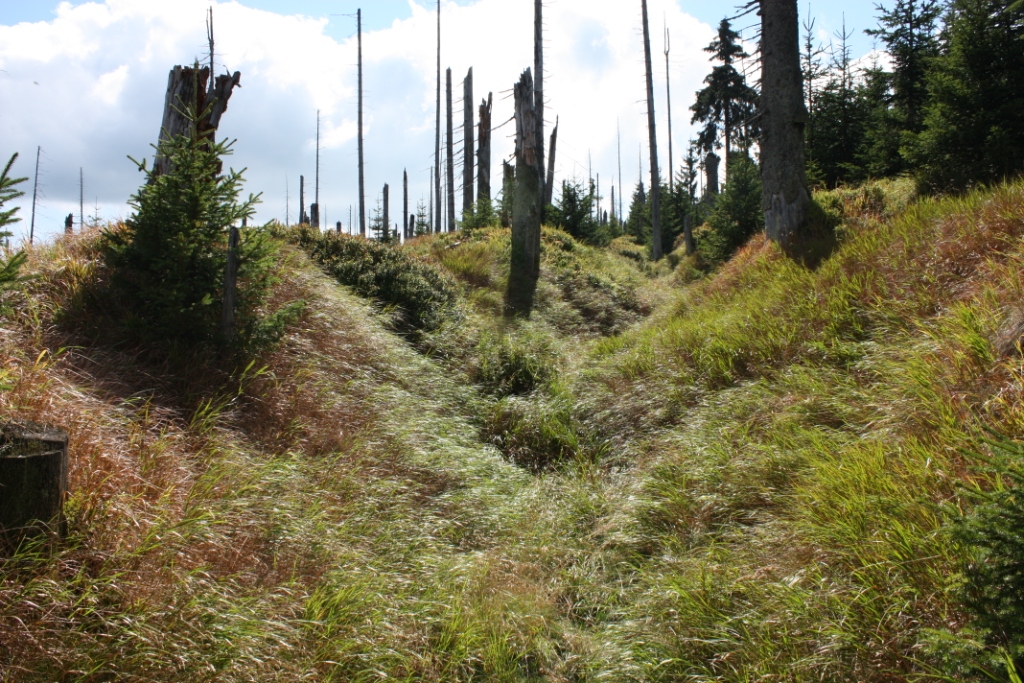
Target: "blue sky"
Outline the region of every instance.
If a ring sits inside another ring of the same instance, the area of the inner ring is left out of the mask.
[[[65,3],[37,0],[0,0],[0,101],[20,104],[0,108],[0,156],[20,151],[17,174],[31,177],[37,145],[42,147],[37,233],[45,236],[59,231],[68,212],[78,213],[79,168],[85,175],[86,214],[109,220],[128,216],[127,200],[142,180],[127,156],[145,157],[158,131],[168,69],[204,55],[206,7],[214,4],[219,69],[240,70],[243,79],[222,122],[222,134],[238,139],[229,165],[246,168],[247,191],[264,193],[259,220],[297,216],[299,174],[304,175],[311,196],[314,175],[316,110],[321,110],[321,204],[331,224],[340,219],[348,229],[350,207],[356,205],[355,19],[356,0],[275,0],[113,0]],[[548,120],[560,119],[558,178],[585,177],[589,168],[600,175],[606,209],[612,183],[629,195],[641,172],[646,176],[646,123],[639,3],[620,0],[552,0],[546,4],[546,92]],[[391,215],[400,215],[402,170],[409,171],[411,204],[427,198],[434,137],[434,3],[426,0],[374,0],[364,10],[367,207],[375,207],[384,183],[391,184]],[[456,92],[455,121],[462,121],[461,84],[468,68],[474,67],[474,106],[491,91],[495,99],[495,126],[512,117],[508,91],[522,69],[532,64],[532,2],[525,0],[444,0],[442,65],[452,67]],[[660,165],[667,165],[662,29],[666,22],[672,32],[671,75],[676,168],[691,132],[688,108],[710,66],[702,49],[713,37],[713,26],[735,6],[689,0],[649,0],[654,41]],[[872,43],[862,30],[875,24],[873,1],[847,0],[811,5],[820,42],[826,42],[845,17],[855,58],[870,52]],[[496,130],[493,177],[512,148],[511,125]],[[18,230],[27,232],[29,213],[26,198]],[[756,16],[737,21],[736,28],[753,27]],[[621,133],[622,179],[619,175],[617,128]]]

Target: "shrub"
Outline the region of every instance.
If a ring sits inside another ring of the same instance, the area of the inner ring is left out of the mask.
[[[192,124],[190,134],[159,142],[156,153],[171,160],[171,171],[160,176],[141,162],[136,162],[147,181],[129,201],[135,213],[120,227],[105,231],[99,248],[110,271],[110,285],[125,314],[119,322],[138,340],[190,347],[237,343],[244,347],[253,339],[262,335],[256,311],[271,284],[270,248],[261,230],[242,230],[239,251],[238,287],[236,294],[236,339],[223,339],[220,328],[230,227],[252,217],[258,195],[239,202],[243,178],[241,172],[222,173],[222,157],[231,155],[231,143],[217,142],[197,131],[195,111],[187,112]]]
[[[292,232],[292,238],[330,275],[342,284],[352,287],[357,294],[397,308],[393,323],[397,331],[408,333],[430,332],[438,329],[446,322],[454,322],[462,318],[458,309],[459,295],[458,285],[438,268],[423,260],[409,255],[396,246],[335,233],[321,233],[308,227],[301,227]]]
[[[1024,672],[1024,445],[1000,438],[984,440],[990,455],[973,454],[993,477],[994,485],[989,491],[976,487],[968,491],[968,496],[977,503],[968,514],[955,519],[955,528],[960,540],[975,550],[966,570],[965,603],[973,614],[976,625],[985,631],[991,644],[1008,653],[1017,669]]]

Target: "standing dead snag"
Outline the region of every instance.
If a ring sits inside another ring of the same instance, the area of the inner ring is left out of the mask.
[[[491,163],[491,127],[492,93],[489,93],[487,100],[482,102],[479,109],[479,142],[477,156],[477,173],[478,179],[477,196],[479,201],[490,201],[491,197],[490,169]]]
[[[543,0],[535,0],[534,41],[534,108],[536,112],[536,145],[539,173],[539,180],[541,191],[545,189],[544,165],[545,158],[544,147],[545,143],[544,130],[544,113],[545,107],[543,91],[544,70],[543,63]],[[543,214],[544,205],[541,209]]]
[[[543,202],[544,208],[552,204],[553,199],[554,179],[554,174],[556,155],[556,148],[559,120],[556,116],[556,122],[551,134],[548,161],[548,167],[547,176],[545,182]]]
[[[453,113],[452,76],[451,68],[446,70],[447,96],[447,133],[446,148],[447,152],[446,169],[448,220],[448,231],[454,231],[456,227],[455,200],[454,169]]]
[[[409,222],[409,206],[408,183],[408,177],[407,170],[403,170],[403,213],[402,230],[406,232],[406,227]],[[407,233],[405,235],[406,238],[411,237],[411,234]]]
[[[805,219],[810,200],[807,188],[804,149],[804,128],[807,118],[802,89],[802,78],[800,69],[797,0],[771,0],[761,2],[760,10],[762,31],[761,50],[762,57],[761,138],[762,207],[765,213],[766,236],[788,250],[795,245],[805,229]]]
[[[441,169],[441,1],[437,0],[437,61],[436,106],[435,162],[433,172],[433,186],[434,192],[432,196],[434,207],[430,213],[434,224],[431,230],[435,233],[441,232],[442,222]]]
[[[539,156],[537,152],[537,115],[531,71],[527,69],[514,89],[516,129],[516,144],[515,191],[512,224],[512,241],[510,270],[506,300],[507,315],[529,317],[532,307],[540,270],[542,187]]]
[[[514,200],[515,188],[514,173],[514,169],[507,161],[502,160],[502,194],[500,214],[500,219],[502,227],[509,228],[512,224],[512,204]]]
[[[222,116],[227,109],[228,102],[235,87],[240,87],[240,71],[230,75],[220,75],[210,84],[210,69],[206,67],[199,68],[197,64],[191,67],[175,66],[169,74],[159,141],[163,142],[179,136],[192,134],[192,125],[187,115],[191,109],[198,118],[194,134],[207,136],[212,142]],[[157,176],[168,173],[170,169],[170,160],[158,154],[154,161],[154,171]]]
[[[653,87],[653,77],[647,4],[647,0],[641,0],[644,47],[645,54],[648,120],[650,152],[651,186],[652,260],[659,260],[662,255],[660,213],[660,182],[658,162]]]
[[[389,186],[386,182],[383,187],[383,213],[380,239],[384,241],[388,241],[390,236],[390,231],[391,227],[390,220]]]
[[[464,83],[464,150],[463,185],[463,215],[467,216],[473,211],[474,197],[474,160],[475,146],[473,124],[473,71],[470,67]]]
[[[361,22],[361,8],[357,12],[358,87],[358,171],[359,215],[360,233],[363,237],[367,237],[365,198],[364,165],[363,105],[363,80],[362,57]]]

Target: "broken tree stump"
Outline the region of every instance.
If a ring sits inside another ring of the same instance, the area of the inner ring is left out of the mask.
[[[212,141],[222,116],[227,108],[233,89],[240,86],[240,72],[218,76],[210,83],[210,68],[196,65],[189,67],[175,66],[169,74],[159,141],[164,142],[180,136],[190,135],[207,136]],[[170,171],[170,160],[157,153],[154,163],[154,171],[157,176],[165,174]],[[194,129],[189,117],[190,110],[197,119]]]
[[[543,177],[541,171],[537,132],[538,120],[533,79],[530,70],[526,69],[514,89],[516,132],[515,154],[516,158],[510,270],[506,300],[507,315],[529,317],[533,304],[540,268],[542,198],[543,194]]]
[[[477,196],[479,201],[490,201],[491,195],[490,169],[491,165],[491,116],[493,94],[489,93],[487,100],[482,102],[479,109],[479,124],[477,159]]]
[[[33,423],[18,423],[0,426],[0,541],[15,545],[26,537],[49,533],[63,536],[66,532],[66,521],[62,511],[68,488],[68,434],[61,429]]]

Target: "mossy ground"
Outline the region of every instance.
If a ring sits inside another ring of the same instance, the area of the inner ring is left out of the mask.
[[[93,236],[76,237],[32,252],[29,266],[39,273],[2,327],[2,416],[58,423],[71,432],[70,538],[25,548],[0,563],[0,681],[372,681],[853,681],[959,680],[996,661],[960,606],[961,571],[970,554],[949,532],[948,510],[964,505],[960,483],[985,480],[962,454],[986,427],[1024,439],[1020,334],[1024,288],[1024,184],[954,198],[914,201],[898,182],[819,198],[841,223],[841,248],[815,271],[794,263],[772,246],[753,241],[716,274],[700,277],[687,263],[651,265],[626,243],[595,250],[547,229],[537,312],[526,322],[502,317],[509,235],[499,230],[421,238],[403,247],[405,255],[451,279],[456,294],[451,317],[413,336],[393,324],[413,317],[339,286],[298,248],[281,239],[280,282],[270,307],[301,298],[308,304],[277,350],[247,369],[192,367],[86,335],[73,312],[103,274],[95,262]]]

